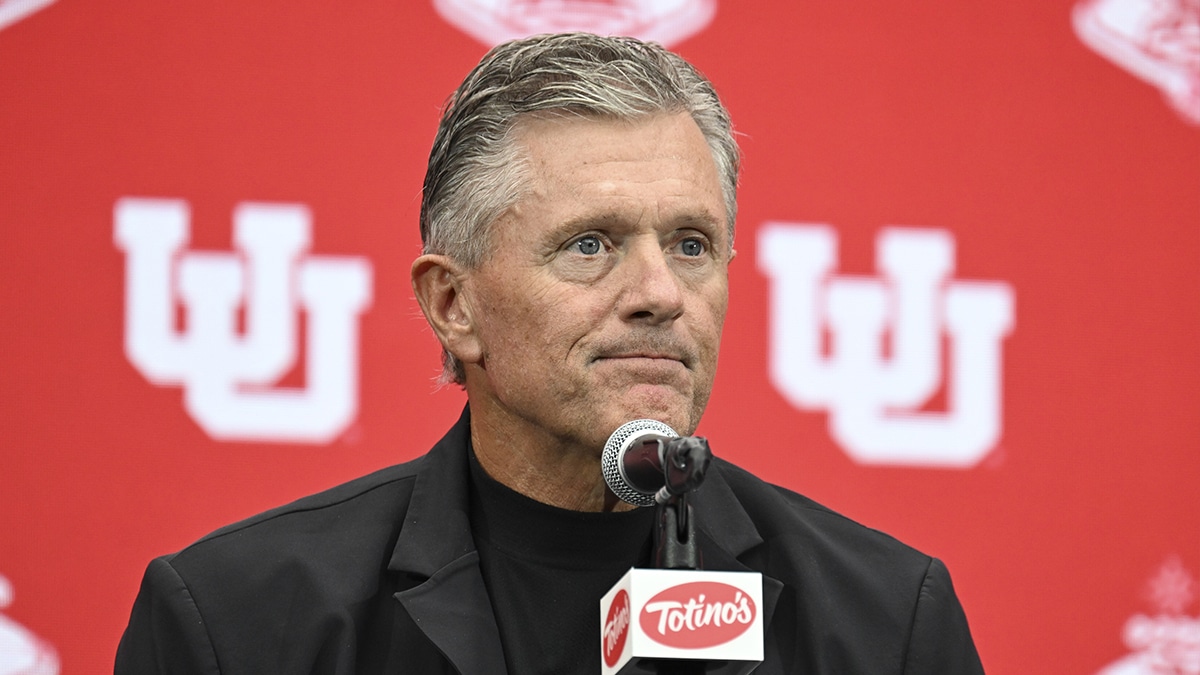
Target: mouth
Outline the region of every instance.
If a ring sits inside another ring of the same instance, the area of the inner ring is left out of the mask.
[[[630,365],[639,365],[649,367],[672,367],[679,365],[691,369],[687,357],[678,354],[654,352],[623,352],[598,355],[594,360],[595,363],[624,363]]]
[[[606,359],[651,359],[683,361],[683,357],[672,354],[632,352],[628,353],[605,354],[597,357],[597,360]]]
[[[654,335],[593,345],[592,363],[597,365],[605,363],[657,370],[683,368],[691,372],[696,362],[696,354],[687,341],[671,335]]]

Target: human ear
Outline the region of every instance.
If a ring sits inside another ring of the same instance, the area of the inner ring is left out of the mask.
[[[482,347],[475,329],[471,308],[463,291],[464,270],[448,256],[427,254],[416,258],[411,269],[411,278],[414,294],[429,324],[445,349],[464,363],[478,363],[481,359]]]

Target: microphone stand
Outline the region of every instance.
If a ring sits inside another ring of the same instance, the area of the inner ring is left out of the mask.
[[[695,539],[695,520],[693,510],[687,499],[687,494],[670,497],[666,502],[657,503],[657,526],[654,539],[655,547],[654,567],[661,569],[702,570],[699,551]]]
[[[683,437],[663,441],[663,471],[666,485],[656,494],[657,524],[654,535],[654,567],[663,569],[700,570],[702,561],[696,540],[695,516],[687,495],[701,484],[711,458],[711,451],[705,439],[696,437]],[[699,660],[665,660],[655,662],[657,675],[701,675],[707,671],[707,662]]]

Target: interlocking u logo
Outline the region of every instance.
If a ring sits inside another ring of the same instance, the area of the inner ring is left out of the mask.
[[[878,237],[876,266],[884,278],[832,276],[836,261],[836,233],[829,226],[767,223],[758,237],[758,268],[770,278],[770,334],[769,367],[772,384],[796,408],[829,410],[830,433],[852,458],[861,463],[967,467],[977,464],[994,446],[1001,433],[1001,341],[1013,326],[1013,293],[1007,285],[999,282],[949,281],[954,266],[954,243],[950,234],[940,230],[885,228]],[[943,381],[941,347],[944,333],[950,341],[947,413],[916,412],[937,392]],[[832,339],[829,356],[822,355],[822,331],[828,330]],[[884,337],[890,341],[890,354],[884,358]]]
[[[117,202],[114,215],[116,245],[126,252],[125,352],[132,363],[152,384],[184,386],[186,410],[209,435],[220,440],[239,440],[324,443],[339,435],[355,418],[358,401],[358,317],[371,303],[371,266],[361,258],[304,255],[311,241],[311,217],[303,205],[243,203],[234,210],[234,242],[241,254],[185,251],[189,234],[189,209],[185,201],[127,198]],[[297,310],[306,311],[305,389],[269,388],[295,365],[298,348]],[[176,301],[186,309],[186,333],[175,329]],[[236,317],[244,304],[244,332],[239,334]]]

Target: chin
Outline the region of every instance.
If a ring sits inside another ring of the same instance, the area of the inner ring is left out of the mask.
[[[638,398],[624,403],[620,409],[610,421],[615,423],[613,429],[629,421],[637,419],[652,419],[666,424],[681,435],[688,435],[694,429],[696,420],[693,415],[693,406],[691,401],[682,401],[677,395],[669,400],[663,400],[659,398]]]

